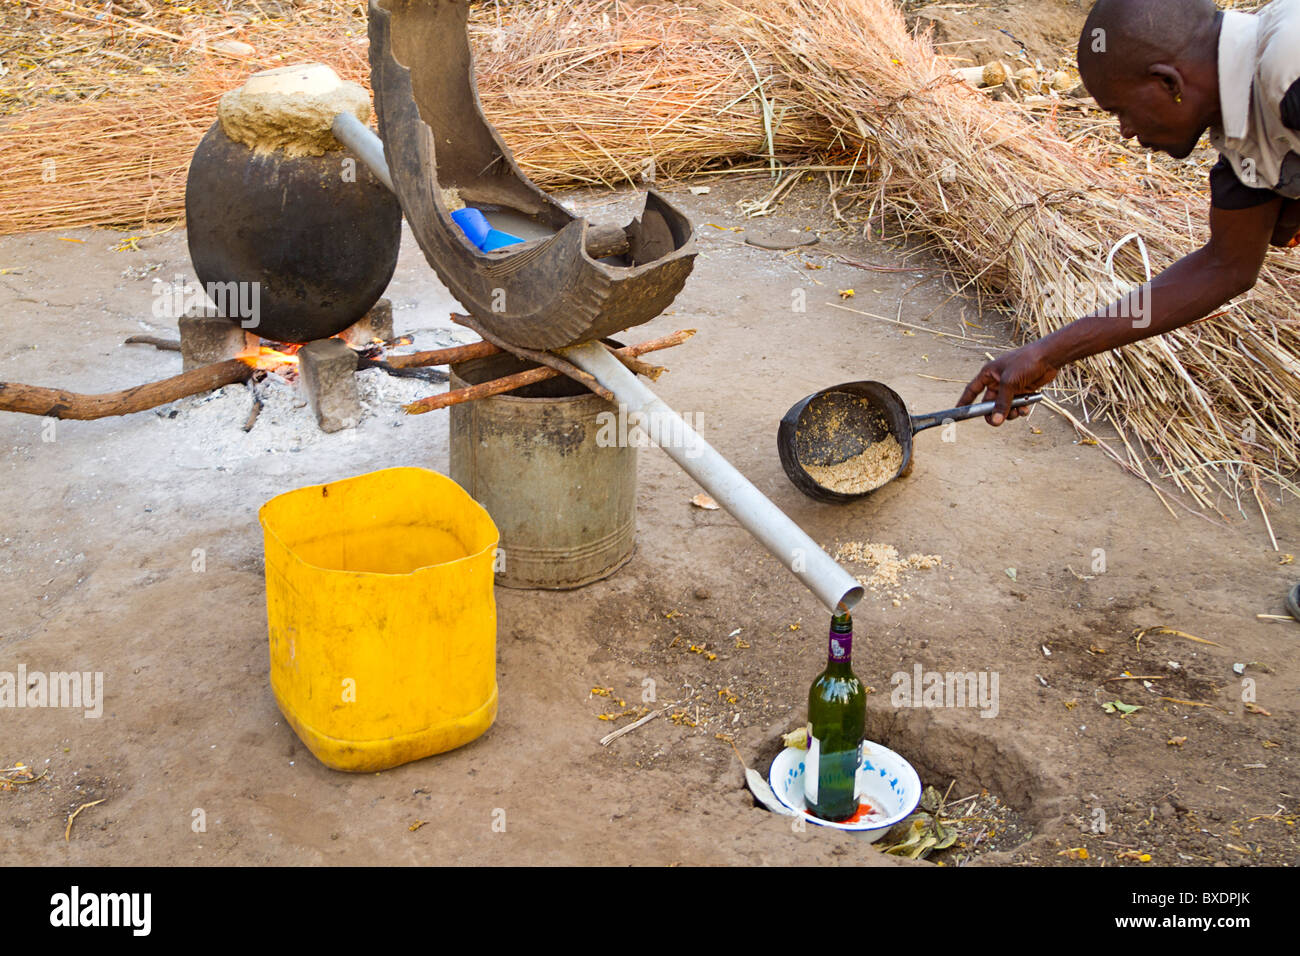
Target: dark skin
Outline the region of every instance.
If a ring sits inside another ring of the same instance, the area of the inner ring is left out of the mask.
[[[985,418],[992,426],[1029,413],[1029,409],[1010,409],[1013,398],[1048,386],[1065,364],[1186,326],[1254,287],[1270,244],[1286,247],[1300,231],[1300,203],[1279,197],[1267,203],[1240,211],[1211,208],[1209,243],[1176,262],[1128,297],[1129,304],[1146,306],[1143,312],[1117,304],[1084,317],[1036,341],[1005,354],[985,365],[963,392],[959,404],[972,404],[983,392],[983,400],[995,402],[995,411]],[[1205,130],[1220,123],[1217,59],[1218,23],[1179,64],[1158,63],[1141,70],[1116,69],[1116,64],[1080,60],[1083,79],[1100,107],[1116,116],[1125,139],[1136,137],[1141,145],[1182,159],[1192,152]]]

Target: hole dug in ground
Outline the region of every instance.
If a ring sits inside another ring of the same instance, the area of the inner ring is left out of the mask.
[[[951,847],[924,855],[928,862],[961,865],[976,859],[995,863],[1061,817],[1062,787],[1035,764],[1018,745],[976,726],[978,719],[957,724],[932,711],[867,707],[865,737],[902,755],[915,769],[924,788],[932,787],[947,798],[940,816],[944,826],[954,829],[958,837]],[[754,767],[764,776],[784,745],[780,735],[763,742],[756,755]],[[877,853],[897,842],[887,836],[872,846]]]

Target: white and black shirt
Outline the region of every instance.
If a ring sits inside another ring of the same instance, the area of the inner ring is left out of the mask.
[[[1255,15],[1232,10],[1224,11],[1219,43],[1219,74],[1222,126],[1211,129],[1211,140],[1222,156],[1210,175],[1213,206],[1225,209],[1244,209],[1267,202],[1279,195],[1292,199],[1300,198],[1300,0],[1274,0]]]

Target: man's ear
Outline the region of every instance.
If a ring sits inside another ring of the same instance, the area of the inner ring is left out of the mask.
[[[1156,80],[1168,91],[1170,98],[1176,102],[1181,102],[1185,91],[1185,82],[1182,73],[1174,66],[1161,63],[1151,65],[1147,73]]]

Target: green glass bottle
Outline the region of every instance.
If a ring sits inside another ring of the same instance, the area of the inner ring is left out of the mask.
[[[865,690],[851,668],[852,622],[847,610],[834,615],[829,636],[828,666],[814,682],[809,693],[809,717],[811,732],[805,772],[805,801],[809,810],[817,817],[835,822],[844,821],[857,813],[859,804],[855,783],[865,729]]]

